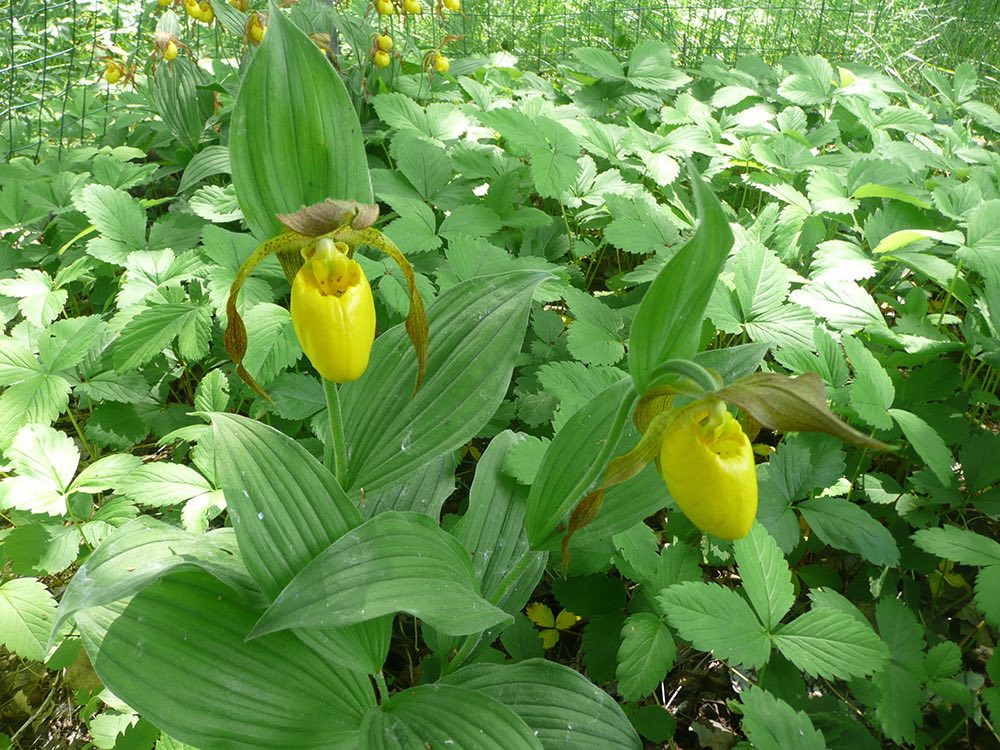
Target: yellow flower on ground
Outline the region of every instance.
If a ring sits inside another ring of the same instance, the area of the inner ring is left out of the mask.
[[[734,540],[748,535],[757,513],[758,491],[753,450],[749,440],[722,401],[711,404],[700,404],[682,410],[666,430],[660,449],[660,472],[671,494],[684,514],[700,529],[723,539]]]
[[[359,264],[347,255],[348,245],[322,237],[311,247],[303,251],[305,262],[294,280],[291,297],[291,315],[294,329],[305,354],[322,377],[336,383],[352,381],[360,377],[367,367],[374,338],[376,324],[374,302],[370,286]]]
[[[581,618],[568,610],[562,610],[556,617],[548,606],[540,602],[533,602],[526,607],[525,613],[533,623],[541,629],[539,635],[545,649],[550,649],[555,646],[559,639],[561,631],[569,631]]]

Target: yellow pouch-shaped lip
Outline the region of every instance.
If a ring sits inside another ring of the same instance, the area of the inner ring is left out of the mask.
[[[746,536],[755,520],[758,502],[758,492],[753,451],[749,440],[731,414],[723,408],[721,412],[708,406],[681,413],[665,432],[660,453],[660,471],[668,489],[682,511],[699,529],[723,539],[734,540]]]
[[[299,271],[292,286],[291,315],[295,331],[304,352],[317,371],[326,379],[338,383],[357,380],[367,368],[375,334],[376,318],[371,288],[360,266],[337,248],[329,247],[321,240],[316,250]]]

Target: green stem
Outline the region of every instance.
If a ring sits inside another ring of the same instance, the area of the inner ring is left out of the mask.
[[[574,236],[570,227],[565,206],[561,200],[560,202],[560,208],[569,244],[570,253],[573,255],[574,245]]]
[[[92,461],[96,461],[98,457],[97,453],[87,441],[74,415],[72,407],[68,407],[67,413],[81,443],[86,451],[90,456]]]
[[[378,701],[380,705],[385,703],[389,697],[389,691],[383,674],[380,670],[373,675],[375,680],[378,692]]]
[[[938,317],[937,327],[940,329],[942,325],[943,319],[948,309],[950,301],[953,297],[956,284],[963,266],[963,259],[959,259],[959,261],[956,265],[955,271],[949,285],[945,299]]]
[[[325,466],[333,475],[339,485],[343,486],[346,474],[347,462],[341,407],[337,385],[331,381],[324,379],[323,384],[327,407],[330,430],[330,439],[325,448],[324,459]]]

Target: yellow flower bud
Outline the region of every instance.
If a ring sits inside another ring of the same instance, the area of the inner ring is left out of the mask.
[[[392,15],[395,11],[395,6],[391,0],[376,0],[375,5],[376,11],[379,15],[384,16]]]
[[[385,68],[389,66],[391,62],[391,59],[388,53],[382,50],[377,50],[374,55],[374,64],[379,68]]]
[[[435,52],[433,59],[433,66],[437,72],[443,74],[447,73],[450,67],[450,63],[448,59],[439,52]]]
[[[419,0],[404,0],[404,3],[403,3],[405,11],[409,14],[418,14],[422,13],[422,6]]]
[[[443,4],[445,8],[451,11],[456,12],[461,11],[461,0],[443,0]]]
[[[163,53],[164,59],[168,61],[172,61],[177,57],[178,53],[178,49],[176,43],[172,40],[168,42],[168,43]]]
[[[758,500],[758,491],[753,453],[750,442],[737,422],[720,401],[714,404],[682,410],[665,432],[660,453],[660,471],[672,496],[685,515],[700,529],[723,539],[739,539],[748,534],[756,515]]]
[[[313,247],[303,251],[305,262],[294,280],[291,297],[291,315],[294,329],[304,352],[318,372],[326,379],[338,383],[357,380],[367,367],[375,333],[375,311],[371,288],[359,264],[346,256],[347,246],[322,237]]]
[[[124,72],[119,64],[108,62],[104,76],[104,77],[108,84],[115,84],[120,80]]]
[[[266,33],[267,29],[263,24],[261,16],[255,11],[251,13],[246,25],[246,29],[245,40],[257,47],[262,41]]]
[[[385,52],[389,52],[393,49],[394,43],[392,37],[387,34],[379,34],[376,38],[376,45],[378,49]]]
[[[200,12],[199,19],[207,24],[211,24],[214,19],[214,11],[211,5],[207,0],[203,0],[199,7]]]

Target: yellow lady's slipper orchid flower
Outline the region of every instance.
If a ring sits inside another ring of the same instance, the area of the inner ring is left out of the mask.
[[[112,62],[108,62],[105,71],[104,78],[108,84],[115,84],[120,80],[123,74],[123,69],[120,64]]]
[[[371,288],[359,264],[347,256],[348,245],[322,237],[311,247],[302,251],[305,262],[294,280],[291,296],[291,315],[294,329],[304,352],[317,371],[326,379],[338,383],[357,380],[367,367],[375,333],[375,310]]]
[[[670,492],[684,514],[700,529],[723,539],[734,540],[747,535],[755,519],[758,501],[758,491],[753,452],[750,442],[738,423],[721,402],[683,410],[665,432],[660,453],[660,470]]]

